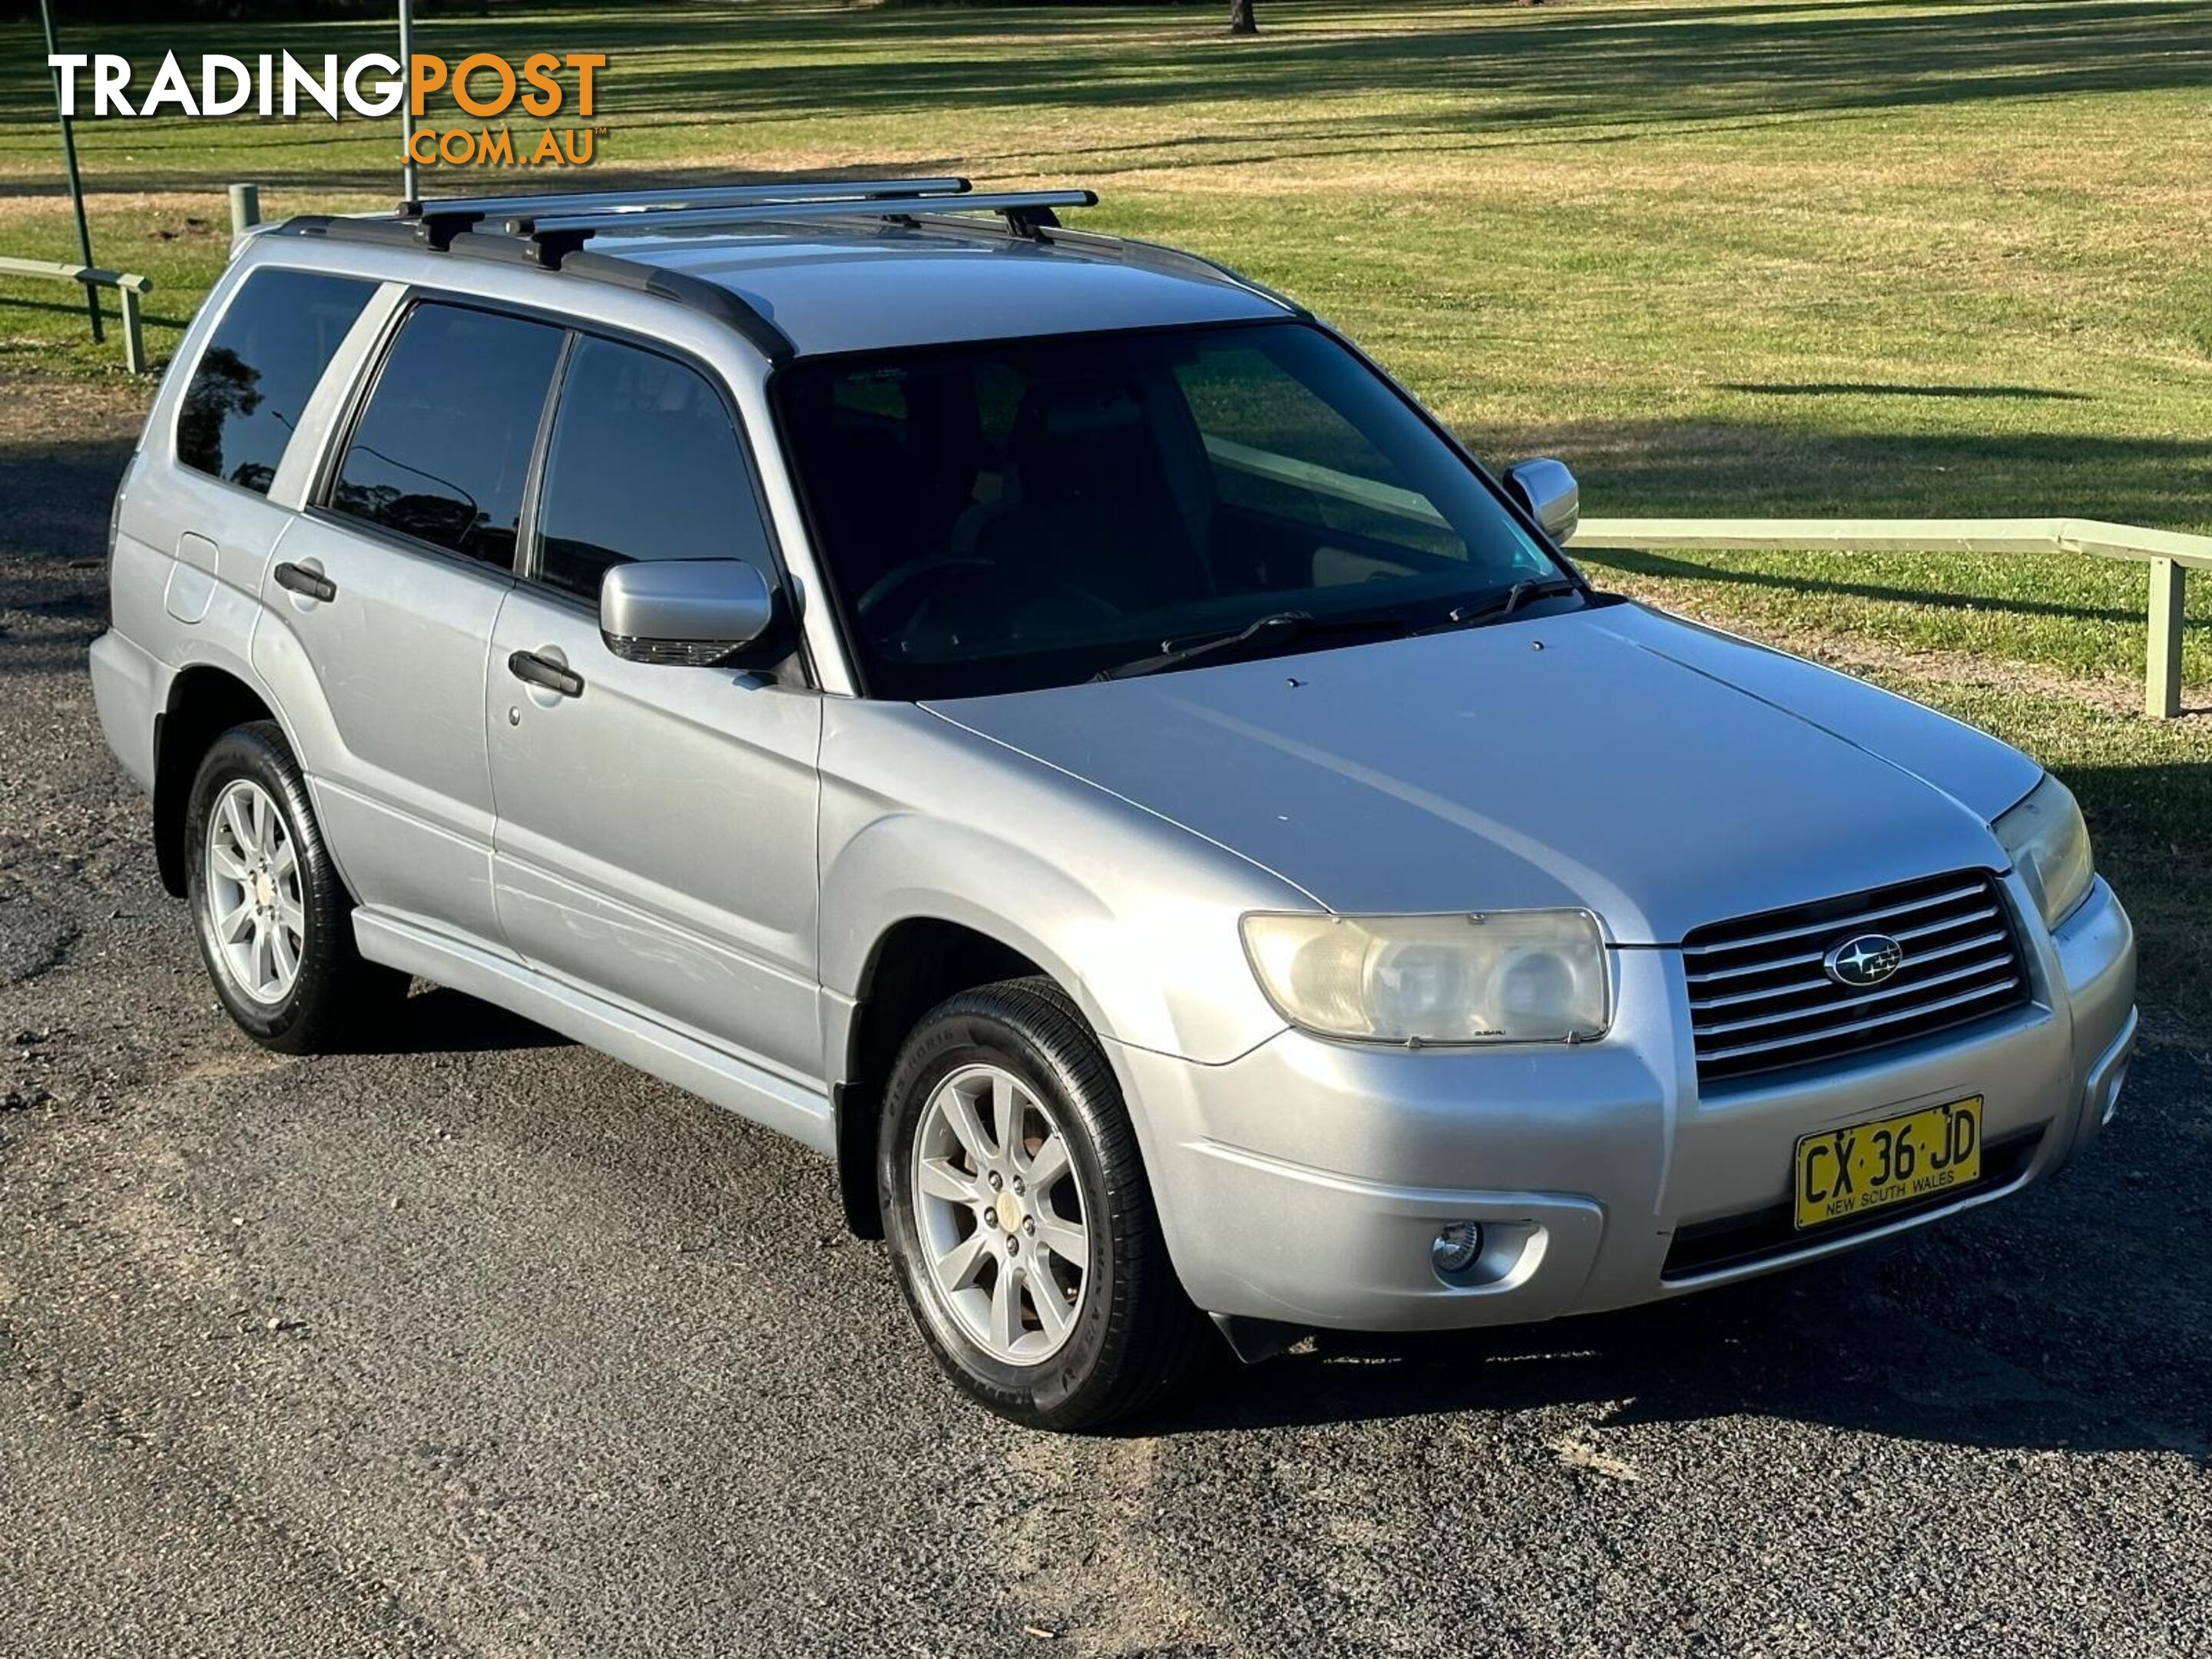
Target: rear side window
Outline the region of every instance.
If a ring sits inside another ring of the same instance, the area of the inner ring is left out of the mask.
[[[556,416],[538,517],[538,576],[548,585],[595,599],[607,568],[641,560],[739,558],[772,573],[772,558],[741,443],[724,399],[700,373],[659,354],[586,336],[570,357]]]
[[[532,453],[552,374],[565,338],[564,330],[533,321],[442,304],[422,304],[409,313],[389,353],[340,464],[330,504],[338,512],[489,564],[511,568]]]
[[[262,268],[249,276],[224,313],[192,374],[180,404],[177,430],[178,459],[186,466],[265,495],[304,407],[341,343],[376,289],[373,282],[313,272]]]

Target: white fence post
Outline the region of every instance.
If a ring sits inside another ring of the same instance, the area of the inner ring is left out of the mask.
[[[2154,558],[2149,562],[2149,588],[2145,713],[2154,720],[2179,717],[2182,708],[2183,645],[2186,574],[2185,566],[2172,558]]]
[[[261,222],[258,185],[252,184],[232,184],[228,187],[232,234],[234,237]]]
[[[118,284],[124,326],[126,368],[135,374],[146,373],[147,362],[143,343],[141,291],[137,279],[127,276]]]

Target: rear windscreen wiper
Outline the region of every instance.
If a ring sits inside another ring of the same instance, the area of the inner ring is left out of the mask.
[[[1396,615],[1337,617],[1322,620],[1305,611],[1288,611],[1264,615],[1238,630],[1165,644],[1158,653],[1101,670],[1092,677],[1094,681],[1115,680],[1164,672],[1202,661],[1234,659],[1241,655],[1261,657],[1314,635],[1357,631],[1389,635],[1407,632],[1407,620]]]
[[[1443,620],[1416,631],[1422,634],[1446,631],[1457,628],[1503,620],[1513,615],[1525,604],[1532,600],[1584,592],[1582,583],[1573,578],[1561,575],[1522,579],[1502,592],[1480,601],[1455,607]]]

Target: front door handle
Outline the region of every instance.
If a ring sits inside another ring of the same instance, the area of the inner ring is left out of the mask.
[[[516,651],[510,655],[507,665],[511,673],[524,683],[552,691],[562,696],[572,698],[580,696],[584,690],[583,678],[563,666],[536,653],[526,651]]]
[[[337,590],[336,584],[320,572],[312,570],[295,562],[284,562],[276,565],[273,573],[275,582],[287,590],[318,601],[327,602],[336,599]]]

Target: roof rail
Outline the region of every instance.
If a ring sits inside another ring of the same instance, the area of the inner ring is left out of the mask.
[[[969,179],[953,175],[939,177],[788,181],[633,190],[611,189],[584,191],[435,198],[399,204],[398,222],[420,228],[417,239],[436,248],[445,249],[453,234],[473,228],[486,218],[591,213],[634,215],[668,211],[890,198],[958,196],[972,189]]]
[[[1012,231],[1028,237],[1059,224],[1055,209],[1097,205],[1097,193],[1087,189],[972,193],[908,194],[795,200],[638,212],[537,210],[505,216],[499,228],[506,234],[532,245],[538,262],[555,266],[592,236],[628,230],[649,234],[715,229],[758,222],[789,222],[813,218],[866,217],[907,220],[921,214],[991,212],[1005,216]]]
[[[721,319],[747,340],[772,365],[781,365],[796,355],[796,344],[775,323],[733,291],[696,276],[641,262],[587,251],[573,254],[562,264],[562,272],[668,299]]]
[[[1301,303],[1220,262],[1188,251],[1146,240],[1056,227],[1043,234],[1043,240],[1074,248],[1118,254],[1127,264],[1167,272],[1206,277],[1226,283],[1280,307],[1295,316],[1310,318],[1311,312]]]
[[[796,347],[787,334],[734,291],[688,275],[646,263],[593,252],[571,254],[562,268],[569,274],[668,299],[726,322],[773,363],[779,364],[794,356]],[[369,243],[396,243],[418,252],[436,250],[419,236],[415,223],[393,219],[309,214],[270,227],[271,232]],[[464,232],[456,234],[447,252],[458,258],[464,255],[538,265],[533,247],[521,239]]]

